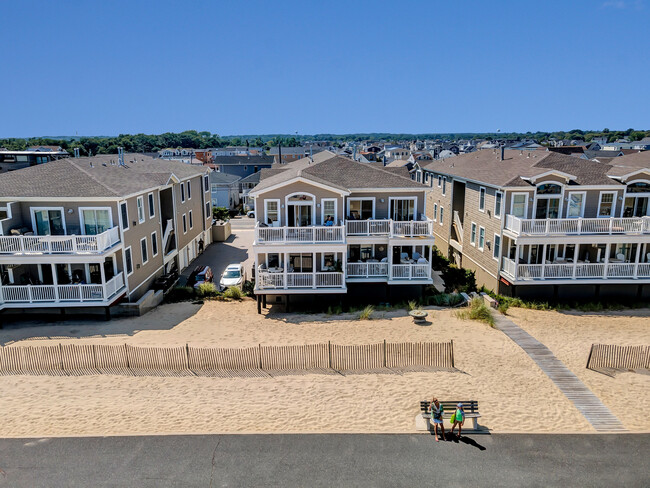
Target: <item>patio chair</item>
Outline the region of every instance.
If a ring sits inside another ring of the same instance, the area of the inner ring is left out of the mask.
[[[625,262],[625,255],[622,253],[618,253],[616,256],[617,259],[623,262]]]

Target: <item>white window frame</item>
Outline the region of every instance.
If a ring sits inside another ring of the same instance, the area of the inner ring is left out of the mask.
[[[351,201],[362,201],[366,200],[368,201],[372,201],[372,215],[371,219],[375,220],[376,208],[376,198],[374,197],[358,197],[354,196],[356,197],[348,197],[347,202],[347,211],[346,216],[350,216],[350,205]],[[390,206],[389,208],[389,213],[390,211]]]
[[[600,191],[599,198],[597,210],[597,218],[610,218],[616,216],[616,201],[617,191]],[[602,205],[602,199],[604,194],[612,194],[613,196],[611,215],[607,216],[600,215],[601,203]]]
[[[334,203],[334,225],[338,225],[338,199],[336,198],[322,198],[321,201],[321,224],[324,225],[325,223],[325,211],[324,213],[325,206],[325,202],[329,202],[333,201]]]
[[[189,210],[188,213],[189,229],[192,230],[193,228],[193,214],[192,210]]]
[[[437,178],[437,185],[439,188],[442,187],[442,175],[438,175]]]
[[[442,180],[442,195],[445,196],[446,196],[446,192],[447,182],[448,181],[446,176],[444,176]]]
[[[182,222],[183,230],[183,234],[187,234],[187,217],[185,213],[183,213],[182,216]]]
[[[502,243],[502,239],[500,234],[496,233],[494,233],[493,248],[493,259],[497,261],[499,261],[501,252]],[[497,254],[496,250],[497,248],[496,244],[498,238],[499,244],[499,250]]]
[[[504,193],[501,191],[495,191],[494,204],[494,217],[500,220],[503,213],[504,201]],[[500,195],[500,207],[499,212],[497,215],[497,195]]]
[[[441,205],[439,208],[440,212],[440,216],[439,223],[440,226],[443,226],[444,222],[444,207]]]
[[[156,213],[155,210],[155,200],[154,193],[152,192],[147,194],[147,202],[148,208],[149,218],[154,218]],[[153,213],[152,211],[153,208]]]
[[[132,248],[133,247],[129,246],[124,249],[124,268],[126,272],[127,276],[129,276],[134,273],[135,266],[133,260]],[[128,268],[127,253],[130,257],[131,265],[131,271],[129,272]]]
[[[109,219],[111,223],[111,226],[113,226],[113,222],[112,211],[111,207],[79,207],[78,210],[79,214],[80,228],[81,234],[85,235],[85,221],[83,213],[86,210],[108,210],[109,214]]]
[[[211,201],[209,200],[208,199],[205,203],[206,219],[210,219],[212,218],[212,214],[211,209],[212,211],[211,205]]]
[[[208,192],[210,189],[209,178],[209,174],[208,176],[207,174],[203,176],[204,192]]]
[[[485,239],[486,235],[485,233],[485,229],[483,226],[479,226],[478,238],[477,247],[479,250],[483,252],[485,247]],[[481,243],[481,237],[483,241],[482,245]]]
[[[478,209],[479,211],[484,213],[485,211],[486,196],[487,192],[485,187],[481,186],[480,188],[479,186],[479,196]],[[481,199],[483,204],[481,206]]]
[[[192,196],[191,195],[191,180],[189,180],[186,182],[187,190],[187,199],[188,201],[191,200]]]
[[[181,181],[180,185],[181,203],[184,203],[185,201],[185,190],[184,185]]]
[[[476,246],[477,239],[478,235],[478,227],[476,223],[475,222],[471,222],[470,231],[470,245],[475,246]]]
[[[64,231],[64,235],[67,235],[67,229],[65,215],[65,211],[64,207],[30,207],[30,210],[32,222],[32,229],[35,235],[37,235],[37,229],[35,216],[35,212],[39,211],[48,210],[53,210],[60,211],[62,218],[62,222]]]
[[[561,219],[563,215],[564,207],[565,185],[559,182],[555,181],[545,181],[536,184],[534,192],[533,213],[532,217],[536,220],[536,212],[537,204],[538,200],[546,199],[559,198],[558,215],[557,219]],[[538,195],[537,190],[540,186],[549,185],[558,185],[561,189],[561,194],[546,194]]]
[[[149,261],[149,256],[148,249],[147,238],[146,236],[142,238],[141,237],[140,241],[141,261],[143,266]],[[144,240],[144,254],[147,256],[143,256],[143,248],[142,244]]]
[[[584,218],[585,208],[586,206],[587,192],[583,191],[571,191],[567,193],[566,217],[567,218]],[[579,217],[573,217],[569,216],[569,211],[571,207],[571,196],[574,194],[582,194],[582,203],[581,212]]]
[[[434,203],[433,214],[433,221],[436,222],[437,222],[438,218],[438,204],[436,203]]]
[[[159,251],[158,247],[157,232],[155,231],[151,233],[152,245],[152,257],[153,257],[157,256]],[[155,250],[156,252],[154,254],[154,244],[155,246]]]
[[[515,196],[524,196],[524,204],[525,204],[523,217],[519,217],[517,218],[527,219],[528,215],[530,194],[527,192],[515,192],[511,194],[510,214],[514,216],[514,202]]]
[[[124,201],[119,203],[119,215],[121,227],[122,231],[126,231],[130,228],[129,223],[129,216],[128,205],[127,201]],[[126,210],[126,222],[123,221],[122,206],[123,204]]]
[[[271,202],[276,202],[277,204],[277,221],[281,223],[281,203],[280,205],[281,200],[279,199],[265,199],[264,202],[264,223],[267,224],[269,220],[268,219],[268,203]]]
[[[397,200],[411,200],[414,202],[413,207],[413,221],[417,221],[418,198],[414,196],[412,197],[389,197],[389,204],[388,206],[389,218],[392,219],[392,214],[390,213],[391,211],[392,201]],[[374,211],[373,213],[373,219],[374,217]]]
[[[140,223],[144,223],[146,219],[146,215],[144,203],[144,197],[145,196],[141,195],[137,197],[136,202],[136,206],[138,218],[138,222]],[[142,209],[142,217],[140,217],[140,209]]]

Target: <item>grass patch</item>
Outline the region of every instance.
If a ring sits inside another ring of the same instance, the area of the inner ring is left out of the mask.
[[[462,310],[458,310],[455,316],[463,320],[475,320],[483,322],[494,328],[494,319],[490,309],[485,304],[483,298],[474,298],[470,303],[468,307]]]
[[[375,310],[374,306],[370,305],[367,305],[364,309],[359,312],[358,319],[361,320],[372,320],[372,315]]]
[[[339,305],[337,305],[333,307],[331,306],[329,306],[326,312],[327,315],[329,316],[334,315],[338,315],[343,313],[343,310],[341,306]]]
[[[410,311],[414,310],[418,308],[418,304],[416,300],[411,300],[407,302],[407,310]]]

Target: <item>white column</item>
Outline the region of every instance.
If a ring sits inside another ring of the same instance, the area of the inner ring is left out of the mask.
[[[89,263],[85,263],[84,265],[85,271],[85,277],[86,283],[90,284],[91,283],[90,270]]]
[[[51,264],[52,273],[54,290],[55,294],[55,300],[59,302],[58,284],[58,280],[57,273],[56,264]]]
[[[604,263],[603,277],[606,278],[607,276],[610,251],[611,251],[611,244],[607,242],[606,247]],[[610,222],[611,224],[611,219]]]
[[[99,263],[99,264],[101,280],[103,291],[103,299],[107,298],[106,282],[105,275],[104,264],[103,262]]]
[[[547,244],[544,244],[543,246],[542,259],[542,263],[541,261],[542,267],[541,278],[544,279],[545,279],[545,270],[546,260]],[[547,223],[548,225],[548,220]]]
[[[316,252],[312,252],[312,288],[316,290]],[[313,233],[314,229],[312,229]]]
[[[289,267],[288,253],[284,252],[286,253],[283,253],[284,259],[284,268],[283,266],[284,274],[284,289],[288,289],[288,265]]]
[[[43,283],[43,278],[42,265],[40,264],[37,265],[39,281],[42,283]]]
[[[636,279],[638,275],[638,266],[640,261],[641,251],[641,243],[637,243],[637,250],[634,265],[633,277]]]
[[[347,247],[346,245],[346,250],[342,252],[342,271],[343,273],[342,286],[345,286],[345,282],[347,278]]]
[[[572,276],[574,280],[576,277],[576,273],[578,257],[579,255],[580,245],[581,244],[577,243],[575,245],[573,259],[573,263]]]
[[[117,263],[117,253],[112,254],[113,272],[114,276],[117,276],[118,272]],[[163,255],[163,260],[164,258],[164,253]]]

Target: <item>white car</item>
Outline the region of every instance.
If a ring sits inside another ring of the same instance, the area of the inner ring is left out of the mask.
[[[244,280],[244,272],[242,264],[234,263],[228,265],[224,271],[221,277],[219,285],[221,290],[223,290],[229,287],[234,286],[241,288],[243,284]]]
[[[247,215],[248,218],[255,218],[255,211],[253,210],[249,210],[251,211],[248,211],[246,215]]]

